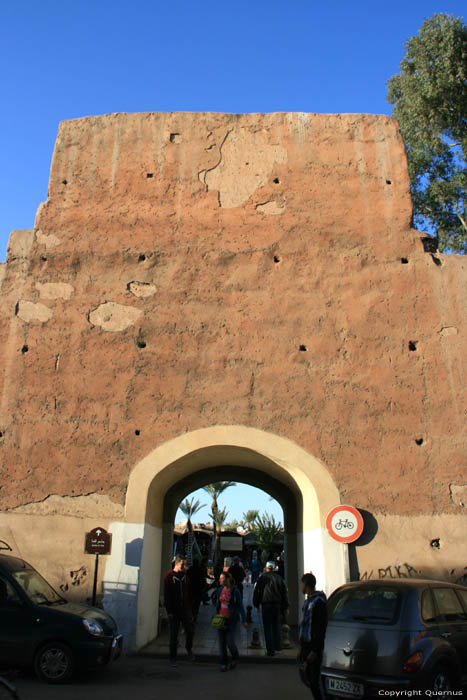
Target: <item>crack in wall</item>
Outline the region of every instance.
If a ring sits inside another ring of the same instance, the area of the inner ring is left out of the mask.
[[[205,191],[208,192],[209,188],[206,180],[207,174],[212,171],[219,167],[222,162],[222,149],[229,135],[234,129],[229,129],[226,133],[219,147],[219,160],[213,167],[202,170],[198,174],[198,178],[205,187]],[[218,197],[219,207],[222,207],[221,201],[220,190],[218,190]],[[212,146],[209,147],[212,148]]]

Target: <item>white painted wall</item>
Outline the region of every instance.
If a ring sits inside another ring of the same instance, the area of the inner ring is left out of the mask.
[[[303,532],[303,552],[304,572],[313,572],[317,580],[316,589],[324,591],[328,596],[339,586],[348,581],[348,558],[346,545],[339,543],[329,536],[326,530],[322,528],[317,528]]]

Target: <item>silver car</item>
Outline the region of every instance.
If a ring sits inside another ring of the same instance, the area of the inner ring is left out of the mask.
[[[467,681],[467,587],[440,581],[412,579],[385,579],[376,581],[355,582],[342,586],[333,593],[328,602],[329,618],[322,667],[322,678],[327,698],[350,698],[397,697],[387,691],[429,690],[452,691]]]

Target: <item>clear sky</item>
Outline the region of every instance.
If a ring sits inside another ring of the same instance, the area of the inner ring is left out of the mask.
[[[227,508],[228,517],[227,522],[235,519],[239,521],[242,519],[242,515],[247,511],[253,509],[259,510],[261,514],[268,513],[274,516],[275,520],[284,523],[283,511],[278,502],[261,490],[249,485],[243,484],[236,484],[236,486],[228,488],[219,496],[218,501],[219,508]],[[188,496],[189,499],[194,498],[207,506],[193,516],[193,522],[213,523],[209,516],[212,499],[203,489],[199,489]],[[176,523],[187,517],[178,509],[176,516]]]
[[[439,11],[463,17],[466,0],[393,0],[389,2],[335,0],[331,2],[312,0],[238,0],[234,3],[221,0],[52,0],[3,0],[0,4],[0,64],[1,68],[0,151],[3,163],[0,172],[0,261],[4,261],[10,230],[33,227],[37,206],[46,199],[50,164],[59,121],[114,112],[179,111],[256,112],[295,111],[327,113],[391,113],[391,107],[386,101],[386,81],[398,71],[406,40],[417,32],[424,19]],[[243,511],[257,506],[258,496],[240,486],[230,490],[221,503],[227,505],[231,517],[240,517]],[[265,509],[280,515],[279,505],[275,511],[265,495]],[[230,505],[230,498],[236,498],[237,506]]]

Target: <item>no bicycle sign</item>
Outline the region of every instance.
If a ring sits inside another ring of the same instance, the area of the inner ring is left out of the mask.
[[[352,506],[348,505],[340,505],[332,508],[326,519],[326,528],[332,538],[339,542],[348,544],[357,540],[363,532],[363,520],[362,516],[358,510]]]

